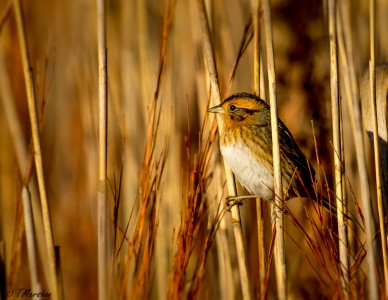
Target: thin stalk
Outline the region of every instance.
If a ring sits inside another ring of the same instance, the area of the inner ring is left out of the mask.
[[[286,261],[284,239],[284,219],[282,211],[283,203],[283,198],[281,170],[280,158],[278,124],[277,109],[276,76],[275,72],[274,53],[272,31],[271,23],[270,4],[269,0],[263,0],[263,16],[267,56],[268,79],[269,85],[269,95],[271,115],[272,142],[273,150],[274,183],[275,197],[272,209],[276,229],[275,246],[275,263],[278,294],[278,299],[287,299],[287,292]]]
[[[218,283],[221,299],[230,300],[235,298],[235,294],[236,288],[234,282],[232,262],[230,246],[228,240],[228,235],[227,218],[222,217],[218,229],[216,238],[217,248],[217,256],[219,265],[219,269],[218,271],[220,275],[218,279]],[[220,179],[216,185],[217,195],[223,195],[223,184],[221,176],[222,172],[222,165],[216,162],[214,173],[214,178]],[[212,24],[212,5],[210,5],[210,1],[206,0],[205,5],[209,24]],[[217,206],[216,216],[221,215],[226,208],[224,203],[226,202],[221,199]],[[203,85],[203,72],[197,75],[197,88],[201,88]],[[206,82],[206,89],[209,90],[210,84],[209,73],[205,72]],[[216,122],[212,124],[211,134],[216,133],[217,120],[213,120]],[[195,9],[196,2],[190,2],[191,8]],[[215,106],[213,99],[211,99],[211,106]],[[206,70],[206,57],[204,57],[204,64]],[[200,115],[200,120],[204,117]],[[202,108],[199,112],[202,113]],[[226,53],[231,55],[228,51]],[[204,113],[206,113],[205,109]]]
[[[228,243],[228,232],[227,227],[226,218],[223,217],[220,222],[216,238],[218,256],[219,270],[220,274],[219,279],[220,299],[230,300],[234,299],[235,291],[235,287],[233,283],[233,272],[232,270],[230,249]],[[214,178],[219,178],[221,181],[221,177],[220,175],[222,171],[220,164],[217,164],[216,169],[214,172]],[[221,214],[223,209],[225,209],[225,205],[222,200],[217,210],[216,215]],[[223,188],[221,182],[217,186],[217,194],[222,196],[222,192]]]
[[[57,269],[58,287],[58,299],[61,300],[65,299],[64,294],[63,280],[62,273],[63,275],[62,268],[60,252],[60,246],[55,246],[54,250],[55,250],[56,263]]]
[[[256,201],[256,211],[257,225],[258,251],[259,273],[259,295],[262,295],[264,290],[265,281],[266,275],[266,262],[265,255],[264,234],[264,230],[263,207],[263,201],[261,198],[257,198]]]
[[[37,263],[35,230],[34,229],[32,209],[31,202],[30,194],[27,187],[25,185],[22,189],[23,211],[25,226],[26,239],[30,276],[31,281],[31,285],[34,291],[40,290],[40,286],[38,278],[38,274]]]
[[[6,118],[10,133],[13,138],[13,145],[15,153],[17,163],[21,174],[26,170],[28,163],[28,148],[25,142],[22,127],[19,121],[19,119],[15,105],[15,101],[14,96],[12,92],[10,79],[7,72],[5,64],[5,59],[3,49],[0,48],[0,84],[1,92],[0,97],[3,103],[4,110],[4,114]]]
[[[260,97],[260,42],[260,19],[259,0],[252,0],[253,26],[253,87],[254,93]],[[263,294],[265,282],[266,274],[265,248],[264,245],[264,230],[263,213],[262,206],[263,202],[261,198],[257,198],[256,201],[257,232],[258,244],[258,251],[259,273],[259,295]]]
[[[339,89],[338,66],[337,38],[336,29],[336,0],[329,0],[328,5],[329,26],[330,46],[330,67],[331,89],[331,100],[332,118],[333,136],[334,158],[334,166],[335,170],[334,174],[335,180],[335,190],[337,210],[340,264],[342,285],[345,299],[348,299],[349,295],[347,284],[349,281],[349,260],[347,252],[347,229],[346,224],[344,221],[344,210],[343,199],[344,197],[342,181],[343,175],[343,170],[341,142],[342,138],[341,133],[341,117],[340,106]]]
[[[382,195],[382,191],[380,155],[379,142],[378,125],[376,105],[376,68],[375,55],[376,17],[376,4],[375,0],[370,0],[370,64],[370,93],[371,97],[370,98],[372,111],[373,125],[373,133],[374,137],[373,141],[374,145],[375,169],[376,175],[377,200],[378,208],[379,222],[381,238],[384,267],[384,272],[385,294],[388,295],[388,268],[387,247],[387,243],[384,219],[384,211]],[[377,292],[377,282],[373,283],[370,283],[376,286],[376,294]],[[370,266],[369,272],[374,272],[371,268],[376,266]],[[370,294],[371,298],[374,295]]]
[[[41,203],[43,219],[44,231],[48,256],[48,266],[50,270],[50,277],[49,281],[50,291],[53,299],[57,299],[57,281],[55,259],[53,235],[45,183],[43,168],[43,161],[42,157],[39,130],[34,84],[28,55],[25,27],[20,0],[14,0],[14,9],[19,42],[20,46],[22,60],[23,70],[25,81],[27,98],[31,127],[34,152],[34,158],[38,184]]]
[[[107,187],[107,112],[108,108],[107,97],[107,55],[106,32],[106,7],[105,0],[97,0],[97,24],[98,46],[99,89],[99,172],[98,207],[98,299],[103,300],[107,298],[107,269],[108,265],[107,252],[107,197],[106,193]]]
[[[11,13],[13,2],[15,0],[8,0],[8,1],[3,10],[3,11],[0,16],[0,32],[2,28],[9,15],[10,11]]]
[[[219,226],[216,237],[218,260],[220,266],[218,271],[220,275],[218,279],[219,283],[220,299],[231,300],[235,298],[236,287],[234,282],[231,251],[228,239],[228,229],[227,218],[222,217]],[[222,196],[224,188],[221,175],[223,171],[223,166],[219,163],[215,164],[214,178],[217,178],[219,182],[216,183],[217,194]],[[206,0],[205,5],[209,24],[212,24],[212,5],[209,4],[210,0]],[[221,198],[217,206],[218,208],[215,215],[221,215],[226,208],[225,202]],[[205,72],[206,82],[206,90],[209,90],[210,84],[209,73]],[[201,72],[198,76],[198,87],[203,85],[203,73]],[[216,134],[217,124],[217,118],[212,125],[211,134]],[[206,70],[206,57],[203,58],[204,65]],[[211,106],[215,105],[211,98]],[[190,2],[191,5],[195,5],[195,2]],[[224,53],[231,55],[229,51]]]
[[[259,0],[252,0],[253,27],[253,89],[255,94],[259,96],[260,96],[260,21],[259,4]]]
[[[363,134],[363,129],[361,124],[360,97],[358,83],[355,69],[353,44],[351,40],[352,34],[349,13],[349,1],[341,2],[342,6],[342,10],[344,27],[345,46],[341,47],[342,42],[339,46],[341,60],[344,70],[348,70],[348,76],[344,76],[345,89],[348,94],[347,98],[351,119],[352,129],[356,146],[356,155],[361,186],[363,187],[361,191],[362,201],[364,210],[366,233],[368,257],[368,264],[373,267],[368,271],[373,273],[369,276],[369,285],[374,284],[376,289],[377,287],[375,270],[374,251],[372,241],[373,227],[370,203],[369,204],[370,195],[366,164],[366,158]],[[385,265],[385,272],[387,269],[387,265]],[[346,48],[347,54],[344,53]]]
[[[31,195],[30,198],[32,201],[32,210],[34,213],[35,231],[39,232],[43,231],[43,221],[37,188],[34,182],[29,183],[30,181],[32,164],[32,153],[29,153],[28,148],[25,142],[25,139],[19,117],[17,113],[16,105],[13,93],[12,94],[10,79],[5,66],[5,60],[2,48],[0,46],[0,99],[3,101],[4,113],[9,128],[18,167],[20,174]],[[47,256],[47,249],[44,235],[39,235],[35,235],[37,244],[39,257],[44,260]],[[45,278],[49,278],[49,270],[46,268],[43,269]]]
[[[214,104],[217,105],[221,103],[220,88],[219,90],[218,77],[215,62],[214,53],[212,44],[209,24],[206,12],[204,0],[198,0],[201,28],[202,28],[204,52],[206,58],[212,94],[214,100]],[[250,299],[250,292],[247,267],[246,255],[243,242],[241,222],[240,214],[238,206],[233,206],[231,210],[232,223],[238,256],[239,269],[243,299]],[[227,182],[228,192],[230,196],[235,196],[237,193],[234,178],[231,169],[224,164],[226,178]],[[217,115],[217,122],[220,136],[224,129],[224,125],[222,119]]]

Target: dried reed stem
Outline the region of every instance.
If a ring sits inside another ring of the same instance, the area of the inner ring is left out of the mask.
[[[36,242],[33,220],[31,201],[30,194],[27,187],[25,185],[22,189],[23,211],[25,225],[25,229],[27,246],[28,258],[30,275],[31,285],[34,291],[40,290],[40,285],[38,279],[37,258],[36,251],[36,247],[35,240]]]
[[[64,294],[63,278],[62,274],[63,274],[62,270],[62,266],[60,257],[60,246],[55,246],[54,250],[55,252],[56,263],[57,269],[58,287],[58,300],[62,300],[65,299]]]
[[[384,266],[384,273],[385,293],[388,297],[388,268],[387,247],[387,243],[384,218],[384,211],[382,195],[381,169],[381,165],[379,143],[378,125],[376,105],[376,73],[375,50],[376,40],[375,42],[376,12],[376,4],[375,0],[370,0],[370,60],[369,64],[370,76],[370,98],[372,111],[373,125],[373,132],[374,140],[373,138],[375,163],[377,198],[379,221],[380,230],[382,246],[382,250]],[[369,283],[374,285],[376,290],[371,287],[370,294],[371,299],[374,299],[374,291],[377,297],[377,282]],[[376,268],[373,264],[369,269],[369,277],[371,272],[375,272],[371,268]]]
[[[40,232],[43,231],[43,220],[39,201],[38,192],[35,183],[30,182],[32,163],[31,154],[28,150],[19,117],[17,113],[16,105],[13,93],[12,92],[10,79],[5,64],[3,49],[0,46],[0,99],[2,100],[4,108],[4,114],[12,137],[12,141],[20,174],[23,178],[23,171],[24,175],[23,181],[26,186],[29,185],[28,189],[31,195],[30,198],[32,201],[32,210],[35,215],[34,219],[36,232]],[[38,248],[38,253],[41,259],[45,259],[47,257],[45,241],[44,235],[38,235],[40,234],[34,236],[37,239],[36,244]],[[49,270],[46,268],[43,269],[45,278],[49,278]]]
[[[206,12],[204,0],[198,0],[201,28],[202,28],[204,52],[206,59],[214,104],[216,105],[221,103],[221,99],[218,81],[218,77],[216,68],[213,48],[212,44],[209,24]],[[232,223],[238,256],[239,269],[243,299],[250,299],[250,293],[248,276],[246,256],[243,241],[240,214],[238,206],[233,206],[231,210]],[[234,178],[231,170],[225,163],[224,165],[226,178],[227,182],[228,192],[230,196],[235,196],[237,193]],[[222,119],[217,115],[217,122],[220,135],[221,135],[224,129],[224,125]]]
[[[217,244],[218,257],[219,269],[219,275],[220,279],[219,281],[220,299],[230,300],[234,299],[235,291],[235,287],[233,283],[233,273],[230,256],[231,258],[230,250],[228,246],[228,240],[226,224],[224,223],[218,229],[216,240]]]
[[[278,295],[278,299],[287,299],[287,287],[285,246],[284,245],[284,218],[281,210],[283,206],[283,196],[280,157],[277,110],[276,79],[274,57],[274,53],[272,32],[271,21],[270,4],[269,0],[263,0],[263,16],[265,36],[266,46],[266,51],[268,74],[270,107],[271,113],[271,121],[272,137],[273,155],[274,176],[275,198],[272,208],[276,230],[275,251],[275,263],[277,283]]]
[[[107,56],[106,33],[106,7],[105,0],[97,0],[97,24],[98,46],[99,89],[99,184],[97,204],[98,206],[98,296],[100,300],[103,300],[107,298],[107,268],[108,264],[107,253],[107,197],[106,193],[107,185],[107,112],[108,108],[107,97]]]
[[[14,0],[8,0],[8,1],[4,8],[3,12],[0,16],[0,32],[2,28],[2,27],[7,19],[8,16],[11,11],[13,3]]]
[[[260,42],[260,19],[259,0],[253,0],[252,3],[253,25],[253,89],[255,94],[260,97]],[[259,277],[259,294],[263,294],[266,275],[265,246],[264,248],[264,228],[262,204],[262,199],[257,197],[256,202],[257,230],[258,246]]]
[[[328,5],[330,48],[330,62],[331,94],[332,123],[333,131],[334,162],[335,190],[337,210],[340,264],[342,285],[345,299],[348,299],[349,295],[347,288],[347,284],[349,281],[349,262],[347,250],[347,229],[346,224],[344,221],[344,197],[342,180],[343,176],[343,169],[341,141],[342,142],[340,101],[339,94],[338,61],[336,25],[336,0],[329,0]]]
[[[230,250],[228,243],[228,232],[227,227],[226,218],[221,218],[216,238],[217,248],[217,254],[219,266],[219,283],[220,297],[221,299],[230,300],[234,299],[235,291],[235,287],[233,283],[233,277],[232,262]],[[221,181],[217,185],[217,194],[222,196],[223,190],[223,186],[221,180],[222,166],[218,163],[214,172],[214,178],[217,178]],[[225,209],[225,205],[223,201],[221,201],[216,213],[218,216]]]
[[[255,94],[259,96],[260,96],[260,19],[259,0],[253,0],[252,3],[253,26],[253,89]]]
[[[364,210],[366,233],[368,257],[368,264],[373,268],[368,270],[371,275],[369,275],[370,285],[375,283],[375,288],[377,288],[377,280],[375,272],[374,250],[372,242],[373,228],[370,203],[369,204],[370,195],[366,164],[366,159],[363,135],[363,131],[361,123],[361,113],[359,104],[360,100],[359,90],[354,63],[354,54],[353,45],[351,39],[352,34],[349,13],[350,8],[345,6],[349,6],[349,1],[340,3],[342,4],[342,19],[344,27],[345,46],[341,46],[344,42],[339,38],[339,48],[341,55],[341,62],[345,71],[344,74],[345,89],[347,93],[348,104],[351,118],[351,122],[356,146],[356,155],[361,186],[362,186],[362,199]],[[347,53],[344,52],[346,48]]]
[[[0,48],[0,84],[1,92],[0,97],[3,103],[4,111],[5,116],[9,127],[10,133],[13,138],[12,140],[18,166],[21,175],[26,170],[28,163],[28,155],[27,157],[28,149],[24,137],[22,127],[19,121],[19,119],[15,105],[13,93],[12,92],[10,79],[6,70],[4,54],[2,48]]]
[[[227,218],[221,217],[220,224],[216,236],[218,260],[219,264],[219,273],[220,275],[218,279],[219,283],[220,299],[230,300],[235,298],[236,287],[234,281],[231,251],[228,239],[228,233]],[[223,188],[222,176],[223,168],[220,163],[216,163],[213,177],[219,179],[216,185],[217,191],[217,195],[223,195]],[[210,0],[205,2],[209,25],[212,24],[212,16],[214,15],[212,12],[212,5],[210,5]],[[225,202],[221,199],[218,204],[218,208],[215,215],[220,215],[226,208]],[[209,73],[205,73],[207,91],[210,86]],[[202,85],[203,78],[203,73],[201,72],[198,77],[198,85]],[[225,91],[225,96],[231,83],[231,79]],[[206,70],[206,57],[204,57],[204,65]],[[213,124],[212,130],[213,132],[214,125],[217,126],[217,120],[215,120],[215,124]],[[212,107],[214,104],[214,100],[210,98]],[[196,2],[189,2],[194,4]],[[231,73],[230,78],[233,76]],[[214,131],[215,135],[216,131]]]
[[[266,274],[266,266],[264,236],[264,230],[263,207],[263,201],[261,198],[257,198],[256,201],[256,211],[257,225],[258,251],[259,273],[259,294],[262,295],[265,288],[264,289]]]
[[[25,81],[27,98],[31,127],[34,152],[34,157],[38,184],[42,210],[44,231],[48,256],[48,264],[50,271],[49,285],[51,294],[53,299],[57,299],[57,281],[55,259],[53,235],[52,230],[45,184],[43,168],[43,163],[41,149],[37,111],[34,85],[28,55],[25,27],[20,0],[14,0],[14,9],[19,42],[20,46],[22,60],[23,70]]]

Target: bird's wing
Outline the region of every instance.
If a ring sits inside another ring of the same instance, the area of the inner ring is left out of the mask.
[[[284,158],[288,158],[287,160],[291,161],[292,164],[298,169],[301,174],[305,174],[312,175],[312,178],[315,178],[315,172],[308,160],[297,144],[289,131],[281,121],[279,121],[279,132],[279,139],[283,141],[280,145],[280,151],[283,152]]]

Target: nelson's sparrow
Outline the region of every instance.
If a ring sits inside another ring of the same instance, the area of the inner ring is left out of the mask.
[[[209,109],[208,112],[220,114],[225,124],[225,129],[220,139],[220,147],[221,153],[226,163],[231,169],[240,183],[253,195],[268,200],[274,199],[274,176],[273,165],[270,109],[269,105],[255,95],[244,93],[239,93],[229,97],[220,104]],[[295,197],[307,197],[316,201],[316,196],[313,185],[313,181],[315,177],[315,171],[296,143],[290,132],[279,118],[278,125],[282,178],[283,196],[287,199]],[[328,200],[323,197],[319,203],[334,213]]]

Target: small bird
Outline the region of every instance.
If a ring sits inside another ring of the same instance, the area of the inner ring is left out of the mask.
[[[241,184],[252,195],[268,200],[274,200],[274,183],[273,154],[270,109],[269,105],[255,95],[247,93],[239,93],[229,97],[220,104],[209,109],[208,112],[219,114],[224,121],[225,129],[220,138],[220,150],[225,161]],[[335,214],[333,207],[327,199],[323,197],[318,201],[313,185],[315,178],[315,172],[308,160],[298,146],[287,127],[278,118],[278,125],[283,195],[286,200],[296,197],[307,197],[321,204],[330,211]]]

